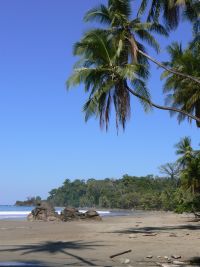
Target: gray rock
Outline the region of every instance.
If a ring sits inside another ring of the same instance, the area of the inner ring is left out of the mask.
[[[98,221],[102,220],[102,219],[99,214],[99,213],[94,210],[88,210],[85,214],[85,218],[88,219],[97,220]]]
[[[54,211],[56,210],[48,203],[45,202],[39,203],[31,212],[27,217],[27,220],[30,221],[60,221],[60,219],[58,213]]]
[[[153,255],[149,255],[147,256],[145,257],[149,259],[153,258]]]
[[[182,257],[179,255],[172,255],[171,257],[174,259],[180,259]]]
[[[74,208],[65,207],[63,211],[61,212],[60,217],[62,221],[66,221],[79,220],[81,218],[82,214],[82,213],[79,212],[78,209]]]

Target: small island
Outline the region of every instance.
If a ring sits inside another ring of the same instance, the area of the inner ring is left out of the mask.
[[[35,196],[37,197],[28,197],[27,200],[22,201],[18,200],[16,201],[14,205],[17,206],[35,206],[39,203],[41,202],[41,197],[39,196]]]

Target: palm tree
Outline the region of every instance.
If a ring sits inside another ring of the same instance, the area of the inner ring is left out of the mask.
[[[189,164],[188,164],[187,168],[184,169],[181,174],[181,185],[184,190],[189,190],[193,195],[198,194],[200,193],[200,155],[199,153],[196,157],[192,157]]]
[[[67,88],[84,83],[85,91],[89,93],[89,99],[85,104],[83,109],[85,113],[86,122],[90,116],[94,115],[100,119],[100,124],[102,127],[105,123],[107,128],[108,126],[112,102],[114,105],[116,116],[116,125],[118,129],[120,123],[124,129],[127,120],[130,116],[130,93],[140,99],[146,112],[153,106],[162,109],[180,112],[200,122],[200,119],[184,111],[169,107],[164,107],[153,103],[150,99],[150,95],[146,86],[146,81],[149,75],[148,68],[148,64],[142,64],[139,62],[132,64],[129,63],[133,61],[129,58],[125,58],[126,55],[121,47],[111,39],[108,38],[107,33],[101,30],[94,30],[85,34],[82,40],[74,45],[74,54],[80,56],[80,59],[75,66],[74,72],[68,80],[67,83]],[[133,89],[129,88],[132,84]]]
[[[161,77],[166,78],[164,86],[164,92],[168,94],[166,100],[167,103],[171,103],[173,107],[176,107],[182,110],[186,111],[191,114],[193,114],[200,119],[200,86],[196,83],[182,77],[172,74],[167,71],[165,71]],[[165,63],[167,66],[172,67],[196,77],[200,77],[200,68],[199,70],[200,62],[200,46],[195,45],[194,49],[190,48],[183,50],[181,45],[177,43],[173,43],[172,45],[168,46],[168,52],[170,56],[170,61]],[[179,113],[178,117],[179,123],[187,117],[183,114]],[[197,120],[197,126],[200,127],[200,124]]]
[[[191,138],[189,137],[185,137],[179,141],[175,146],[176,150],[176,154],[181,156],[178,160],[179,163],[182,168],[184,168],[189,165],[192,159],[193,157],[194,159],[194,152],[191,145]]]
[[[200,12],[200,2],[197,0],[152,0],[150,6],[147,18],[147,21],[158,21],[161,17],[163,18],[166,25],[171,29],[175,29],[178,25],[180,21],[180,17],[185,18],[193,23],[196,23],[198,19]],[[147,9],[149,1],[145,0],[142,0],[139,10],[138,14],[142,14]]]
[[[155,32],[167,36],[168,34],[167,30],[157,22],[149,22],[143,23],[138,16],[136,19],[131,19],[131,0],[108,0],[108,6],[101,5],[90,10],[85,14],[84,21],[97,21],[106,25],[108,28],[103,30],[121,47],[125,55],[124,57],[127,62],[128,56],[132,56],[133,62],[137,61],[140,63],[150,60],[157,65],[162,68],[169,72],[185,78],[187,78],[199,84],[200,84],[200,79],[187,74],[181,71],[179,71],[173,68],[170,68],[164,64],[161,63],[146,53],[145,49],[143,45],[138,39],[146,42],[154,48],[159,52],[159,46],[155,39],[150,32]]]
[[[69,87],[83,83],[85,87],[85,91],[90,93],[88,101],[85,104],[83,109],[85,113],[86,122],[91,115],[99,116],[100,120],[100,124],[102,127],[105,123],[108,128],[110,110],[112,102],[114,105],[116,116],[116,125],[118,129],[119,122],[124,128],[127,120],[130,116],[130,93],[128,89],[127,80],[128,78],[131,83],[136,85],[136,92],[149,101],[149,94],[147,89],[146,89],[144,80],[148,78],[148,67],[144,64],[130,65],[125,61],[121,67],[121,62],[124,55],[116,44],[107,38],[107,34],[100,30],[96,30],[86,33],[81,41],[75,44],[74,49],[74,54],[78,55],[82,58],[75,66],[75,70],[71,77],[67,80],[67,87]],[[146,102],[143,102],[146,108],[149,106]]]

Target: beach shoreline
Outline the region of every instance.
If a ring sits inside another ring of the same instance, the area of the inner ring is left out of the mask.
[[[160,261],[165,261],[164,256],[180,255],[182,260],[186,261],[194,257],[200,257],[200,223],[193,220],[192,215],[185,215],[175,214],[171,212],[154,212],[135,214],[135,216],[126,216],[106,217],[100,222],[81,221],[71,222],[35,222],[7,220],[0,220],[0,267],[2,262],[17,262],[30,263],[36,266],[122,266],[125,259],[129,262],[129,266],[157,266],[156,263]],[[127,250],[132,250],[128,253],[111,259],[109,256]],[[150,258],[146,257],[153,256]]]

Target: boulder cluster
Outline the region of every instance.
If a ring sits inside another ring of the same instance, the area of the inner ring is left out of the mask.
[[[43,202],[45,203],[38,204],[31,212],[28,216],[27,219],[29,221],[62,221],[66,222],[68,221],[87,220],[93,220],[98,221],[102,220],[102,219],[98,213],[94,210],[89,210],[84,213],[80,212],[79,211],[79,210],[75,208],[71,208],[67,207],[59,214],[55,210],[53,206],[52,207],[49,203]]]

